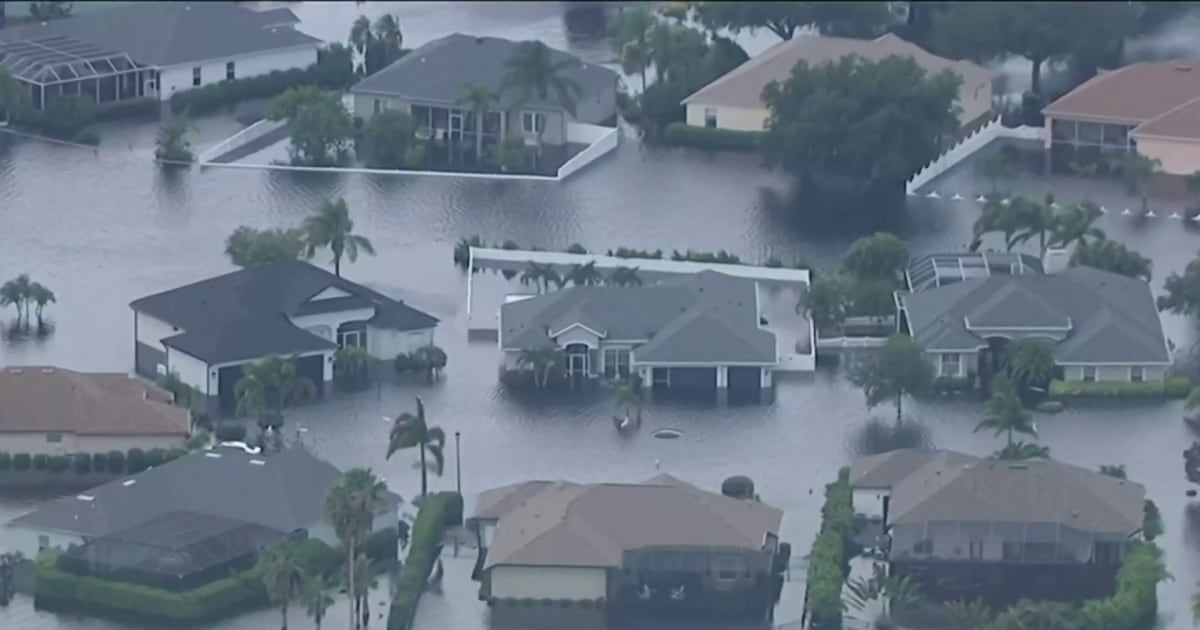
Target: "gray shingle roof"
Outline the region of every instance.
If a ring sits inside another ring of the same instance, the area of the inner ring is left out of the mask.
[[[1066,338],[1055,346],[1055,358],[1061,363],[1169,363],[1170,359],[1157,309],[1149,285],[1141,280],[1087,267],[1072,267],[1060,273],[1046,275],[996,276],[960,282],[905,295],[910,330],[927,349],[973,351],[986,343],[967,328],[968,320],[972,328],[1002,327],[1063,328],[1069,321],[1071,329]]]
[[[492,547],[488,551],[486,567],[501,565],[621,567],[624,551],[657,546],[762,549],[767,534],[777,534],[783,512],[760,502],[741,500],[702,490],[665,474],[641,484],[577,484],[569,482],[531,482],[527,489],[508,487],[524,494],[523,500],[495,513],[499,519]]]
[[[550,334],[559,332],[575,324],[585,325],[609,340],[646,342],[634,349],[633,359],[641,363],[706,362],[737,362],[771,364],[777,362],[775,335],[759,327],[755,281],[730,276],[717,272],[706,271],[668,279],[657,284],[639,287],[574,287],[506,304],[501,307],[501,342],[504,349],[531,349],[544,346],[551,342]]]
[[[294,13],[290,18],[279,11],[256,12],[229,2],[134,2],[100,11],[44,23],[18,26],[0,30],[0,41],[18,41],[53,35],[59,35],[103,49],[128,53],[135,61],[160,67],[309,45],[316,47],[322,41],[291,28],[276,25],[296,22]]]
[[[443,103],[455,103],[460,96],[464,85],[472,83],[485,86],[494,93],[499,92],[507,72],[506,64],[519,42],[493,37],[478,37],[456,33],[435,40],[413,50],[386,68],[364,79],[350,89],[351,93],[375,93],[407,99]],[[580,85],[582,93],[577,100],[584,100],[607,91],[615,91],[618,77],[614,71],[598,65],[580,61],[576,56],[551,48],[551,60],[557,63],[572,62],[560,71],[560,76],[572,79]],[[527,104],[531,107],[543,109],[563,109],[553,93],[546,99],[535,99]],[[510,91],[499,96],[499,107],[507,109],[515,105],[517,95]]]
[[[850,483],[854,488],[875,489],[883,489],[890,488],[895,484],[931,462],[938,461],[941,465],[949,467],[975,461],[977,458],[957,452],[942,450],[898,449],[884,453],[859,457],[851,465]]]

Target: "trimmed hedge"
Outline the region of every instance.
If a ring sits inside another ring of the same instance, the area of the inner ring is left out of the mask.
[[[461,495],[453,492],[442,492],[429,495],[421,505],[412,528],[408,555],[401,572],[388,616],[387,630],[409,630],[421,594],[435,562],[440,554],[442,533],[444,529],[461,523],[463,501]]]
[[[738,131],[689,125],[683,122],[673,122],[666,127],[664,139],[667,144],[673,146],[688,147],[713,150],[727,150],[750,151],[757,149],[764,134],[760,132]]]
[[[295,69],[284,71],[277,70],[264,75],[226,81],[176,93],[171,96],[169,103],[172,112],[178,114],[186,111],[190,115],[202,115],[216,112],[247,100],[271,98],[291,88],[308,85],[315,85],[324,89],[344,90],[354,79],[352,64],[326,49],[318,53],[318,62],[304,69]]]
[[[966,392],[975,389],[975,379],[972,377],[939,377],[934,380],[933,385],[934,391],[945,394]]]
[[[64,475],[70,473],[77,475],[85,475],[93,473],[130,474],[140,472],[150,467],[157,466],[187,454],[185,450],[177,448],[167,450],[161,449],[153,449],[146,451],[132,447],[128,452],[112,451],[105,453],[78,453],[70,455],[54,455],[0,452],[0,474],[10,471],[22,472],[31,469],[49,472],[56,475]]]
[[[812,629],[841,629],[843,616],[842,587],[848,573],[849,565],[846,547],[853,534],[854,522],[852,493],[849,481],[849,468],[843,467],[839,471],[837,480],[826,486],[821,529],[812,547],[807,574],[807,597]]]
[[[1188,395],[1192,386],[1188,377],[1172,377],[1162,381],[1144,381],[1140,382],[1124,381],[1069,381],[1055,380],[1050,383],[1050,395],[1055,398],[1086,397],[1110,397],[1155,398],[1159,397],[1182,398]]]

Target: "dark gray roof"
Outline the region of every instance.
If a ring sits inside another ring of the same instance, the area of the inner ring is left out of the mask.
[[[936,460],[943,466],[959,465],[977,460],[977,458],[953,451],[912,449],[898,449],[884,453],[859,457],[851,465],[850,482],[853,488],[876,489],[888,489],[920,468]]]
[[[374,307],[376,314],[370,322],[378,327],[399,330],[416,330],[434,327],[439,322],[436,318],[412,307],[303,261],[293,261],[241,270],[136,300],[130,307],[183,329],[182,333],[166,339],[163,343],[211,363],[251,359],[273,354],[287,354],[332,348],[333,343],[293,326],[288,317],[328,311],[322,300],[308,301],[331,286],[346,292],[351,296],[329,299],[338,310]]]
[[[135,2],[105,10],[37,24],[22,25],[0,30],[0,41],[13,42],[57,36],[106,50],[124,52],[139,63],[162,67],[206,60],[216,60],[239,55],[311,45],[315,48],[322,41],[284,25],[298,22],[293,13],[290,18],[280,10],[257,12],[228,2]]]
[[[1003,274],[1008,275],[1039,274],[1043,273],[1043,264],[1039,259],[1031,255],[1008,252],[958,252],[931,254],[912,259],[906,271],[906,280],[910,291],[920,291],[965,280]]]
[[[935,457],[893,484],[890,501],[890,522],[897,525],[937,522],[988,522],[1051,523],[1091,532],[1130,536],[1142,528],[1145,489],[1142,485],[1076,466],[1049,460],[1034,460],[1015,462],[976,459],[964,454],[953,457]]]
[[[443,103],[454,103],[459,99],[464,85],[473,83],[485,86],[494,93],[499,92],[507,72],[506,63],[520,42],[493,37],[479,37],[456,33],[433,41],[415,49],[386,68],[364,79],[350,89],[351,93],[375,93],[407,99]],[[582,61],[565,52],[550,48],[552,62],[566,64],[558,74],[579,83],[583,93],[575,100],[584,100],[617,88],[617,74],[608,68]],[[546,99],[535,99],[526,104],[530,107],[545,109],[563,109],[553,93]],[[517,95],[510,91],[499,95],[499,107],[507,109],[515,106]]]
[[[771,364],[777,361],[775,335],[759,327],[755,281],[710,271],[670,278],[657,284],[639,287],[573,287],[543,295],[504,304],[501,309],[501,342],[504,349],[534,349],[551,343],[551,336],[575,325],[585,326],[599,333],[607,340],[645,342],[633,350],[633,360],[645,363],[697,362],[702,363],[726,361]]]
[[[222,520],[253,524],[283,533],[312,527],[323,519],[324,497],[342,475],[338,469],[301,448],[294,448],[270,455],[252,455],[239,447],[220,446],[210,451],[196,452],[154,468],[92,489],[79,495],[56,499],[11,522],[12,526],[72,533],[89,537],[100,537],[123,532],[122,536],[172,513],[188,512]],[[399,504],[399,496],[388,495],[393,507]]]
[[[1059,273],[1046,275],[994,275],[907,294],[904,298],[911,333],[929,350],[974,350],[987,343],[970,329],[1017,327],[1061,332],[1069,326],[1065,339],[1056,344],[1055,357],[1061,363],[1169,363],[1170,359],[1157,309],[1149,285],[1144,281],[1088,267],[1071,267]]]

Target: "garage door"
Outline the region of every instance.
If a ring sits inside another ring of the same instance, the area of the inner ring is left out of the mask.
[[[758,391],[761,387],[761,368],[757,367],[728,367],[728,389],[735,391]]]
[[[670,388],[675,389],[716,389],[717,383],[717,368],[670,368]]]

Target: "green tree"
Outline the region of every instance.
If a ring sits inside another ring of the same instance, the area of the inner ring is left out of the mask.
[[[537,263],[530,261],[525,271],[521,273],[520,281],[522,285],[527,285],[532,284],[538,288],[539,293],[549,291],[551,283],[561,288],[566,284],[567,279],[560,275],[552,265]]]
[[[371,568],[369,558],[364,554],[360,554],[355,564],[356,573],[354,582],[352,604],[356,617],[362,620],[362,627],[367,627],[370,618],[370,614],[368,597],[370,590],[377,585],[374,573]]]
[[[51,1],[29,2],[29,15],[37,21],[42,22],[69,17],[73,10],[73,2]]]
[[[340,265],[344,256],[351,263],[356,261],[360,251],[370,255],[375,255],[375,251],[369,238],[353,233],[354,224],[349,215],[349,209],[343,197],[335,200],[325,200],[315,212],[305,219],[303,226],[305,237],[305,256],[310,259],[314,257],[318,249],[327,248],[332,252],[335,275],[340,276]]]
[[[1048,341],[1036,338],[1030,338],[1018,341],[1013,345],[1008,363],[1008,370],[1013,382],[1023,387],[1035,387],[1046,388],[1054,377],[1057,369],[1052,346]]]
[[[304,570],[297,552],[297,543],[289,537],[273,544],[260,553],[256,567],[260,572],[270,601],[280,607],[282,621],[281,626],[282,630],[288,630],[288,610],[290,602],[297,597],[304,574]]]
[[[1006,251],[1011,251],[1013,246],[1017,243],[1017,236],[1024,228],[1021,212],[1022,203],[1019,197],[1006,204],[996,199],[987,200],[982,213],[976,220],[973,226],[973,232],[977,243],[984,234],[999,232],[1003,234]]]
[[[373,168],[398,169],[407,166],[406,157],[415,137],[416,125],[413,119],[407,112],[397,109],[388,109],[372,116],[367,122],[363,130],[363,137],[368,148],[365,155],[368,165]]]
[[[431,343],[417,348],[411,355],[413,360],[426,371],[427,377],[430,383],[434,381],[447,364],[447,355],[445,351],[439,347]]]
[[[1071,266],[1087,266],[1143,280],[1149,282],[1152,276],[1152,263],[1149,259],[1117,242],[1108,240],[1096,240],[1091,242],[1078,245],[1074,248],[1070,261]]]
[[[487,114],[496,102],[496,97],[488,87],[477,83],[468,83],[461,86],[457,104],[471,109],[475,123],[475,152],[477,162],[482,163],[484,157],[483,152],[483,124]]]
[[[1024,461],[1034,459],[1050,460],[1050,448],[1034,443],[1026,443],[1022,441],[1017,441],[1007,445],[995,453],[993,458],[1004,461]]]
[[[1125,466],[1123,465],[1118,464],[1114,465],[1101,465],[1098,472],[1115,478],[1124,480],[1128,478]]]
[[[25,113],[30,106],[30,93],[27,87],[18,80],[5,68],[0,68],[0,108],[4,113],[4,122],[9,122]]]
[[[844,284],[848,290],[848,315],[859,317],[887,317],[895,314],[895,300],[894,293],[900,285],[896,280],[888,279],[873,279],[869,278],[858,280],[851,279]]]
[[[7,306],[13,306],[17,311],[17,320],[19,325],[22,321],[28,321],[29,313],[29,297],[32,284],[28,274],[19,274],[17,277],[0,285],[0,307]]]
[[[35,315],[39,329],[44,328],[43,316],[44,308],[49,304],[56,303],[56,295],[48,288],[39,282],[32,282],[29,286],[27,296],[28,301],[33,303],[35,310]],[[26,308],[28,317],[28,305]]]
[[[1058,602],[1035,602],[1027,600],[1022,600],[995,618],[988,630],[1085,630],[1086,626],[1081,616],[1073,606]]]
[[[329,607],[333,604],[334,600],[330,593],[331,588],[324,576],[317,574],[305,574],[301,580],[299,592],[300,599],[308,616],[313,618],[316,630],[320,630],[322,622]]]
[[[397,451],[416,447],[419,452],[419,467],[421,471],[421,495],[423,499],[427,494],[427,472],[431,470],[438,476],[442,476],[444,471],[444,447],[446,436],[444,431],[439,427],[429,425],[426,420],[423,402],[418,396],[416,402],[416,414],[404,413],[395,418],[390,432],[386,458],[390,458]],[[433,462],[427,462],[427,453]]]
[[[1141,202],[1141,209],[1144,214],[1148,209],[1148,199],[1147,186],[1154,175],[1160,172],[1161,162],[1158,158],[1150,158],[1136,152],[1131,152],[1114,159],[1110,165],[1113,170],[1118,173],[1126,180],[1131,194],[1139,195]]]
[[[370,469],[355,468],[346,472],[326,497],[324,509],[326,519],[332,526],[346,553],[347,593],[356,593],[355,582],[360,547],[371,533],[374,517],[385,509],[387,489],[385,484],[374,475]],[[360,628],[353,606],[348,606],[350,622],[347,628],[354,629]]]
[[[868,408],[872,408],[886,401],[894,401],[896,408],[896,424],[900,424],[902,420],[902,402],[905,395],[920,400],[933,394],[934,371],[932,363],[928,360],[922,347],[915,339],[905,335],[892,335],[872,361],[864,363],[851,372],[851,380],[864,391]]]
[[[645,4],[626,8],[618,13],[610,24],[609,30],[614,49],[618,55],[623,71],[628,74],[640,74],[643,94],[647,89],[646,71],[651,63],[650,48],[648,44],[649,33],[658,20],[651,8]]]
[[[175,116],[162,123],[156,137],[156,147],[155,158],[162,161],[183,162],[191,162],[194,158],[191,145],[186,136],[189,126],[185,116]]]
[[[822,35],[838,37],[871,38],[881,35],[894,19],[887,2],[695,2],[694,6],[699,21],[712,31],[727,29],[734,32],[749,29],[765,28],[784,40],[791,39],[796,31],[807,26],[814,26]]]
[[[555,60],[554,51],[540,41],[523,41],[517,45],[510,58],[505,61],[505,74],[501,83],[501,93],[510,91],[514,92],[518,106],[526,104],[535,99],[546,101],[553,97],[556,102],[574,115],[576,101],[582,94],[583,90],[579,83],[565,75],[566,69],[578,65],[578,60],[572,57]],[[540,141],[541,130],[537,134]]]
[[[535,386],[545,388],[548,384],[551,371],[562,366],[564,359],[560,349],[551,345],[538,348],[522,350],[517,359],[518,367],[531,370],[533,374]]]
[[[286,359],[276,356],[271,356],[256,362],[243,365],[243,376],[236,383],[235,394],[237,399],[236,416],[241,417],[257,416],[260,426],[278,429],[283,425],[284,409],[291,405],[316,395],[316,386],[311,380],[298,374],[295,357]]]
[[[569,271],[566,278],[570,283],[576,286],[596,286],[602,284],[604,276],[601,272],[597,270],[594,261],[587,262],[589,263],[573,265]]]
[[[297,260],[304,250],[304,232],[297,229],[282,229],[276,228],[260,230],[241,225],[227,238],[225,252],[233,264],[245,268]]]
[[[295,119],[301,107],[317,102],[336,99],[335,95],[322,91],[319,87],[312,85],[307,85],[289,88],[270,102],[267,112],[268,119],[276,121]]]
[[[1006,156],[1002,151],[997,151],[990,154],[979,163],[978,170],[980,175],[990,182],[992,195],[998,194],[998,182],[1001,180],[1006,180],[1012,176],[1013,172],[1012,165]]]
[[[861,621],[873,624],[882,617],[889,620],[894,616],[901,616],[912,612],[920,606],[922,599],[918,584],[907,576],[889,576],[881,563],[872,565],[873,574],[871,578],[857,577],[847,581],[844,603],[845,607],[856,612]]]
[[[996,436],[1007,435],[1007,445],[1013,445],[1013,433],[1019,433],[1029,435],[1036,438],[1037,434],[1030,412],[1026,410],[1016,395],[1011,389],[997,387],[985,405],[983,419],[975,428],[975,432],[986,429],[992,431]]]
[[[850,306],[849,298],[844,281],[836,276],[820,276],[813,280],[805,297],[805,304],[809,318],[819,331],[828,331],[839,327],[846,319]]]
[[[955,105],[960,79],[949,71],[930,76],[910,58],[891,57],[875,62],[849,56],[836,62],[812,66],[802,62],[795,66],[788,81],[769,83],[763,94],[770,113],[762,146],[768,166],[777,166],[796,177],[806,189],[821,183],[836,183],[847,188],[881,191],[898,191],[912,174],[934,159],[959,126]]]
[[[852,278],[858,280],[883,280],[898,281],[908,264],[909,254],[906,244],[894,235],[886,232],[879,232],[860,238],[851,244],[842,262],[842,270]]]
[[[605,281],[608,284],[614,286],[641,286],[643,282],[639,272],[639,267],[630,267],[620,266],[613,269],[608,275]]]
[[[976,630],[988,627],[993,617],[993,612],[980,598],[969,601],[960,599],[943,604],[950,630]]]
[[[1054,221],[1051,232],[1050,245],[1058,247],[1068,247],[1074,245],[1078,248],[1088,244],[1090,239],[1096,241],[1103,241],[1106,237],[1105,232],[1094,224],[1104,215],[1102,211],[1094,203],[1084,202],[1071,207],[1057,216]]]
[[[366,41],[363,52],[363,73],[368,76],[377,72],[399,59],[402,53],[403,35],[397,18],[390,14],[384,14],[376,19],[371,26],[371,35]]]
[[[364,58],[366,54],[367,49],[373,40],[374,36],[370,19],[364,15],[360,15],[352,24],[348,40],[351,46],[360,58]],[[365,74],[365,69],[360,65],[358,69],[358,74]]]
[[[1023,197],[1018,197],[1009,202],[1011,207],[1022,227],[1013,237],[1014,243],[1023,243],[1037,237],[1039,246],[1039,255],[1044,256],[1047,246],[1047,237],[1052,234],[1058,225],[1058,218],[1054,209],[1054,197],[1048,193],[1042,202]]]
[[[352,118],[336,94],[323,92],[315,86],[303,86],[289,89],[273,100],[268,111],[268,118],[272,120],[287,120],[291,131],[290,150],[293,163],[324,166],[333,164],[345,151],[355,131]]]
[[[1189,262],[1185,268],[1183,274],[1173,273],[1164,281],[1165,295],[1160,295],[1157,299],[1157,305],[1160,311],[1169,311],[1176,314],[1185,315],[1193,315],[1200,314],[1200,257]]]

